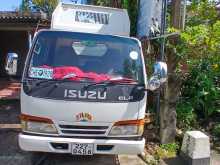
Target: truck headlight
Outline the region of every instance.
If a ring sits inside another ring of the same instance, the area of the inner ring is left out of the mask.
[[[141,136],[143,134],[144,128],[144,120],[142,119],[140,120],[136,120],[122,121],[116,122],[113,126],[109,134],[109,136],[132,136],[130,135],[137,136]]]
[[[21,122],[22,130],[24,131],[38,133],[55,134],[57,134],[58,133],[56,128],[52,121],[50,119],[38,117],[26,115],[23,114],[19,117],[21,118]]]

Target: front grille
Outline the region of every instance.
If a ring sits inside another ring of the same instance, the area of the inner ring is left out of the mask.
[[[97,134],[95,135],[100,134],[105,134],[106,131],[80,131],[66,130],[62,130],[61,129],[62,133],[71,134]]]
[[[92,135],[97,136],[104,136],[109,127],[107,126],[93,126],[77,125],[68,125],[64,124],[66,125],[59,125],[61,133],[67,135],[78,135],[78,136],[82,135],[86,136],[87,135],[94,136]]]
[[[108,126],[89,126],[75,125],[60,125],[59,124],[60,128],[67,129],[108,129]]]

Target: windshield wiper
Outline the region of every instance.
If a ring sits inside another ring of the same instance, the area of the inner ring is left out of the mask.
[[[68,80],[71,78],[87,79],[94,79],[86,76],[79,76],[73,73],[69,73],[71,74],[68,74],[64,76],[60,79],[53,79],[41,80],[41,81],[36,83],[36,86],[38,86],[45,83],[50,82],[54,82],[60,84],[66,82],[70,82],[75,81],[77,80]],[[66,81],[67,80],[69,81]]]
[[[58,80],[59,84],[63,82],[80,81],[81,80],[69,80],[71,78],[86,79],[94,80],[94,78],[86,76],[80,76],[73,73],[69,73],[71,74],[68,74],[62,77],[64,78],[60,79],[59,78],[59,82]],[[68,81],[64,81],[64,80],[68,80]]]
[[[85,89],[87,89],[94,86],[100,86],[105,85],[103,86],[109,85],[124,84],[138,84],[138,82],[136,80],[122,77],[116,77],[114,78],[113,78],[103,81],[91,84],[84,86]]]

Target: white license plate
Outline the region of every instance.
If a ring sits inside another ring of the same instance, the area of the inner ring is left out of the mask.
[[[72,146],[72,154],[75,155],[93,155],[93,144],[89,144],[77,143],[73,143]]]

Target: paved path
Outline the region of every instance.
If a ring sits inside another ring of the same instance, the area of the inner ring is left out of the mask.
[[[119,162],[119,164],[122,165],[146,165],[146,163],[136,155],[120,155],[118,156]]]
[[[211,165],[220,165],[220,152],[214,151],[212,151],[211,156]]]
[[[11,82],[7,80],[1,79],[0,80],[0,99],[18,99],[20,95],[20,83],[15,82]]]

